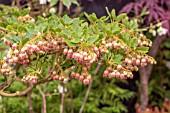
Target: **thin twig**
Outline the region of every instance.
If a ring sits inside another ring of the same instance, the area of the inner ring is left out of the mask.
[[[37,88],[42,96],[42,107],[41,111],[42,109],[41,113],[47,113],[46,108],[46,97],[42,90],[41,90],[39,86],[35,87]]]
[[[28,102],[29,108],[29,113],[34,113],[33,105],[32,102],[31,93],[30,91],[27,95]]]
[[[59,3],[59,7],[58,16],[60,17],[62,15],[63,11],[63,5],[62,0],[60,0]]]
[[[0,95],[10,97],[21,96],[26,94],[30,91],[32,90],[33,86],[29,86],[29,87],[24,90],[25,91],[19,92],[19,91],[15,93],[11,93],[3,92],[1,89],[0,91]]]
[[[87,101],[88,96],[92,86],[93,81],[93,77],[92,76],[91,81],[86,92],[84,100],[82,105],[79,111],[79,113],[82,113],[84,108]],[[96,75],[99,70],[99,69],[101,65],[102,59],[101,59],[98,64],[94,72],[94,75]]]
[[[32,104],[31,91],[27,93],[27,97],[29,108],[29,113],[34,113],[33,105]],[[23,72],[25,77],[27,74],[27,69],[26,71],[27,65],[23,65]],[[28,85],[27,86],[28,88]]]
[[[20,4],[20,0],[16,0],[16,5],[19,9],[20,11],[21,9]]]
[[[60,93],[54,93],[52,94],[48,93],[44,95],[47,97],[53,96],[60,95]]]
[[[65,101],[64,103],[65,97],[65,93],[64,89],[65,91],[65,86],[63,82],[62,84],[63,90],[61,100],[61,108],[60,113],[64,113],[65,105]]]
[[[73,99],[72,86],[72,81],[70,79],[70,92],[71,104],[71,113],[74,113],[74,104]]]
[[[82,113],[85,105],[86,104],[89,93],[90,92],[93,80],[93,76],[91,79],[91,81],[86,92],[84,100],[82,105],[79,111],[79,113]]]

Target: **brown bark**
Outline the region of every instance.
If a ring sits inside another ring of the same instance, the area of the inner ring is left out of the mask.
[[[82,113],[88,98],[88,96],[90,92],[92,86],[93,78],[92,78],[87,90],[86,93],[84,100],[81,107],[79,111],[79,113]]]
[[[140,99],[140,109],[143,111],[145,111],[147,107],[149,99],[148,90],[148,84],[151,74],[153,67],[153,65],[149,65],[145,67],[141,67],[140,70],[140,94],[141,92]],[[159,47],[165,39],[167,37],[165,36],[157,36],[154,40],[152,47],[150,49],[148,54],[153,57],[155,58],[159,50]]]
[[[2,92],[4,91],[0,90],[0,95],[4,96],[9,97],[22,96],[26,94],[30,91],[32,90],[33,86],[29,86],[28,88],[21,92],[12,93]]]
[[[37,86],[37,88],[42,96],[42,102],[41,113],[47,113],[46,108],[46,96],[42,90],[41,90],[39,86]]]
[[[29,108],[29,113],[34,113],[33,105],[32,104],[31,92],[30,92],[26,94],[28,95],[27,96]]]
[[[92,76],[91,81],[86,92],[84,100],[81,107],[79,111],[79,113],[82,113],[88,98],[88,96],[90,92],[92,85],[93,81],[93,77]],[[96,75],[99,70],[99,69],[101,65],[102,61],[101,59],[98,63],[98,64],[95,70],[94,75]]]
[[[62,84],[63,90],[61,100],[61,109],[60,113],[64,113],[65,107],[65,86],[63,82]]]
[[[59,12],[58,10],[58,16],[60,17],[62,15],[63,11],[63,5],[62,0],[60,0],[59,3],[59,10],[58,8]]]
[[[72,86],[72,81],[70,79],[70,92],[71,104],[71,113],[74,113],[74,104],[73,99]]]

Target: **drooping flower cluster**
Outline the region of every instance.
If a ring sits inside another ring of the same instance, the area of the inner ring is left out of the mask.
[[[29,61],[29,56],[34,54],[37,53],[42,53],[42,54],[46,52],[51,52],[55,51],[55,52],[60,50],[65,45],[61,45],[62,41],[62,39],[60,38],[58,38],[57,41],[52,40],[51,42],[44,41],[40,41],[36,44],[27,44],[25,45],[20,49],[19,45],[16,43],[13,44],[11,43],[5,39],[4,38],[4,43],[5,43],[12,47],[11,48],[6,57],[4,57],[4,60],[10,64],[18,63],[23,64],[28,64],[30,60]]]
[[[72,72],[70,76],[72,77],[70,78],[74,78],[77,79],[81,82],[84,82],[82,83],[86,85],[89,84],[91,80],[91,76],[88,72],[86,67],[83,67],[80,75],[78,72]]]
[[[157,26],[159,28],[154,27],[149,30],[149,31],[152,35],[153,36],[155,37],[157,34],[160,36],[166,35],[168,31],[166,28],[162,27],[162,23],[158,23]]]
[[[12,75],[13,73],[11,68],[7,63],[3,63],[1,68],[1,65],[0,68],[0,74],[8,75]]]
[[[51,77],[53,80],[58,80],[64,82],[62,83],[67,83],[68,81],[68,77],[63,76],[59,74],[58,75],[56,71],[53,71]]]
[[[114,67],[109,67],[104,71],[103,76],[103,77],[110,78],[117,78],[124,79],[129,78],[133,78],[133,74],[129,71],[123,70],[123,67],[120,65],[118,65],[116,70]]]
[[[78,63],[81,63],[85,65],[88,69],[89,71],[90,69],[91,64],[97,61],[98,61],[99,53],[97,50],[98,50],[98,48],[95,52],[95,48],[91,50],[87,51],[89,50],[85,51],[81,50],[77,49],[78,50],[73,49],[69,49],[65,48],[63,51],[63,54],[67,55],[67,59],[71,59],[71,58],[75,59]]]
[[[33,76],[27,75],[29,76],[25,76],[22,78],[22,82],[23,81],[29,82],[35,84],[38,82],[38,77],[37,76]]]

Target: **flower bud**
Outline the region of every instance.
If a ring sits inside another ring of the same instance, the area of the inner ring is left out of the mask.
[[[83,82],[84,85],[86,85],[90,83],[90,80],[86,79],[84,79]]]
[[[117,70],[122,70],[122,65],[118,65],[117,68]]]

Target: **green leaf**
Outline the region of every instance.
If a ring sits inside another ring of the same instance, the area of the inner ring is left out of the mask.
[[[71,0],[72,3],[78,5],[78,1],[76,0]]]
[[[147,53],[149,49],[149,47],[145,47],[143,46],[141,47],[137,47],[136,50],[138,50],[144,53]]]
[[[14,43],[16,42],[14,40],[10,38],[5,36],[5,40],[6,39],[11,42]]]
[[[109,18],[105,16],[102,16],[100,19],[100,20],[105,21],[107,21]]]
[[[165,42],[164,45],[166,48],[170,48],[170,43],[169,42]]]
[[[92,23],[97,21],[97,17],[95,13],[93,13],[89,15],[86,13],[84,13],[87,18],[91,23],[92,21]]]
[[[166,90],[165,95],[166,98],[170,99],[170,90]]]
[[[111,29],[113,34],[118,34],[116,33],[120,32],[119,26],[118,23],[112,23],[111,25]]]
[[[116,12],[114,8],[111,12],[112,19],[115,20],[116,18]]]
[[[30,10],[30,8],[27,8],[21,11],[21,16],[23,16],[29,14]]]
[[[5,28],[6,26],[6,24],[1,22],[0,23],[0,27],[1,27]]]
[[[93,35],[88,38],[87,43],[90,45],[94,43],[94,42],[98,40],[99,36],[100,35],[95,34],[97,35]]]
[[[130,29],[134,29],[138,27],[138,26],[137,22],[130,21]]]
[[[111,30],[107,30],[106,32],[108,35],[112,35],[112,31]]]
[[[15,42],[19,42],[23,39],[19,36],[17,36],[13,34],[10,34],[12,38]]]
[[[28,38],[23,38],[22,41],[22,46],[26,44],[30,39]]]
[[[72,19],[71,18],[70,19],[68,15],[64,15],[63,18],[62,18],[65,24],[71,24],[72,23]]]
[[[81,41],[81,37],[76,33],[74,33],[70,36],[72,36],[71,42],[75,43],[79,43]]]
[[[125,43],[126,41],[126,39],[122,36],[124,35],[120,33],[119,32],[118,37],[124,41]]]
[[[4,34],[0,34],[0,40],[3,36],[4,38]]]
[[[27,38],[31,38],[29,39],[33,38],[33,37],[35,33],[33,32],[27,32],[24,37]]]
[[[78,44],[72,42],[68,39],[64,39],[63,42],[66,42],[69,47],[78,46]]]
[[[132,47],[137,47],[138,45],[138,40],[135,36],[135,38],[131,38],[129,42],[129,45]]]
[[[110,51],[107,56],[108,56],[108,60],[109,59],[112,57],[112,53]]]
[[[26,32],[27,31],[26,28],[21,25],[20,24],[17,28],[18,31],[21,32]]]
[[[45,29],[48,25],[47,23],[40,23],[38,27],[37,25],[35,29],[39,31],[41,33],[43,33]]]
[[[118,20],[118,22],[126,18],[127,16],[127,14],[125,13],[121,13],[123,14],[118,15],[116,19],[117,22]]]
[[[71,62],[70,61],[66,61],[66,59],[61,65],[62,67],[66,67],[66,69],[69,65],[70,67]]]
[[[14,28],[10,25],[7,25],[6,29],[9,31],[12,31],[13,29]]]
[[[0,43],[0,50],[4,50],[8,48],[8,46],[6,44],[2,43]],[[3,52],[2,51],[0,55],[2,55]]]
[[[164,55],[166,59],[170,59],[170,51],[168,50],[164,50],[163,52],[163,56]]]
[[[143,32],[149,30],[145,28],[138,29],[140,28],[134,30],[137,32]]]
[[[50,3],[50,5],[51,7],[57,4],[58,2],[58,0],[51,0]]]
[[[109,11],[108,7],[106,7],[106,11],[109,16],[110,19],[111,17],[111,13]]]
[[[71,5],[71,0],[62,0],[62,1],[65,7],[66,6],[68,9]]]
[[[121,61],[123,57],[123,56],[119,54],[120,55],[115,55],[114,59],[113,59],[115,63],[119,64],[123,63]]]
[[[19,16],[21,14],[18,8],[17,7],[13,7],[11,10],[11,13],[16,16]]]

